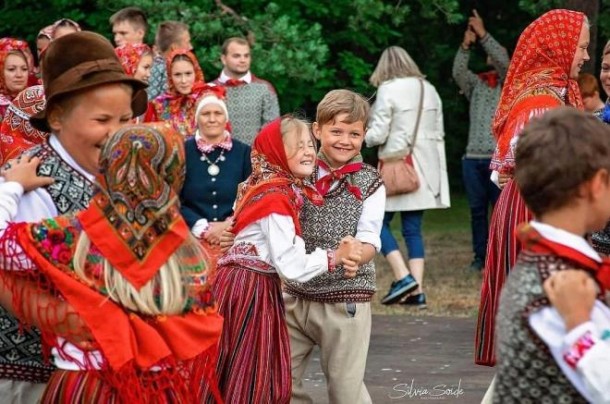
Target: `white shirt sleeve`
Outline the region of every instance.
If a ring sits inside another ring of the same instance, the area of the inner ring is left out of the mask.
[[[610,348],[607,341],[600,341],[578,362],[577,369],[572,369],[564,359],[563,355],[572,343],[586,331],[591,330],[593,335],[598,337],[600,328],[610,330],[610,309],[597,300],[591,314],[591,322],[583,324],[577,327],[568,334],[563,320],[555,308],[551,307],[546,307],[530,315],[528,320],[531,327],[547,346],[556,362],[564,374],[572,384],[589,402],[598,403],[610,403],[610,395],[606,392],[610,391],[610,374],[609,370],[610,356]]]
[[[382,184],[374,193],[364,200],[362,213],[358,223],[355,238],[363,243],[368,243],[374,246],[374,247],[378,253],[381,248],[380,234],[382,226],[385,211],[386,193],[385,188]]]
[[[564,352],[569,349],[578,339],[586,333],[590,332],[596,342],[594,346],[587,351],[577,364],[576,372],[582,376],[586,389],[590,395],[592,403],[610,403],[610,372],[610,341],[597,338],[600,334],[596,326],[591,322],[587,322],[575,328],[567,334],[564,340]]]
[[[0,182],[0,232],[4,232],[9,222],[13,221],[17,213],[19,203],[24,192],[23,186],[16,182]]]
[[[496,169],[491,172],[490,179],[497,187],[501,189],[499,182],[499,173]]]
[[[296,235],[296,230],[292,218],[288,216],[274,213],[260,220],[261,231],[266,235],[269,248],[270,259],[278,274],[283,278],[299,282],[305,282],[322,273],[328,272],[328,260],[327,251],[317,248],[310,254],[306,253],[304,240],[300,237]]]
[[[191,230],[192,234],[197,238],[201,238],[202,234],[208,229],[209,225],[208,220],[204,218],[203,218],[196,221]]]
[[[4,233],[10,221],[20,221],[15,219],[22,208],[23,209],[22,203],[25,195],[31,194],[31,192],[24,195],[24,190],[20,183],[14,182],[4,182],[3,180],[0,184],[0,238]],[[4,256],[0,256],[0,267],[6,270],[26,270],[35,268],[30,260],[23,252],[20,246],[16,244],[12,246],[12,256],[9,260]]]

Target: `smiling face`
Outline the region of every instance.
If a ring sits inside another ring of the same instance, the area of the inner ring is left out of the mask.
[[[187,95],[191,93],[195,80],[195,73],[193,64],[189,61],[183,60],[177,60],[172,63],[171,74],[171,79],[177,92],[183,95]]]
[[[99,160],[101,149],[107,139],[121,127],[128,123],[132,117],[131,102],[133,89],[128,85],[112,83],[98,86],[72,96],[51,107],[48,113],[48,121],[50,126],[57,135],[60,142],[71,157],[85,170],[91,174],[96,174],[99,170]]]
[[[310,134],[307,126],[300,124],[293,124],[290,129],[283,137],[284,148],[287,158],[288,166],[293,175],[297,178],[306,178],[312,175],[315,166],[316,158],[316,152],[313,139]]]
[[[26,88],[29,72],[27,63],[25,58],[22,54],[14,52],[16,53],[11,53],[6,57],[3,74],[6,87],[11,94],[16,94]]]
[[[352,123],[346,123],[344,120],[348,117],[348,113],[340,113],[333,118],[335,119],[320,126],[317,122],[313,124],[313,131],[315,136],[320,142],[320,150],[326,157],[331,167],[335,169],[343,166],[360,153],[364,139],[365,128],[363,121],[356,121]]]
[[[578,79],[579,74],[582,67],[590,58],[587,49],[589,45],[590,40],[590,36],[589,29],[584,23],[579,37],[576,51],[574,55],[570,71],[570,78],[574,79]]]

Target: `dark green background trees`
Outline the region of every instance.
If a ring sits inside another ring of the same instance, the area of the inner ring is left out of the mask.
[[[72,18],[87,28],[111,37],[108,19],[111,14],[123,7],[134,5],[147,11],[152,28],[147,41],[152,43],[156,26],[160,21],[171,19],[182,20],[190,26],[194,47],[208,80],[214,78],[221,69],[219,58],[221,43],[229,36],[249,36],[253,41],[253,72],[273,83],[278,91],[282,112],[303,112],[312,119],[316,104],[327,91],[334,88],[349,88],[373,98],[375,89],[368,84],[368,79],[383,49],[391,45],[399,45],[407,50],[437,89],[443,101],[448,159],[452,188],[461,187],[460,158],[465,147],[468,124],[467,103],[450,76],[452,60],[462,39],[466,20],[473,8],[477,9],[489,31],[511,52],[522,29],[538,15],[554,7],[560,7],[587,10],[597,32],[599,46],[590,48],[590,52],[596,56],[610,34],[610,13],[604,13],[610,6],[610,0],[511,0],[502,2],[495,0],[278,0],[271,2],[255,0],[61,0],[6,0],[0,14],[0,35],[20,37],[29,40],[33,50],[35,37],[39,29],[62,17]],[[475,71],[484,69],[483,54],[479,48],[471,66]],[[590,71],[597,70],[597,64],[588,66]]]

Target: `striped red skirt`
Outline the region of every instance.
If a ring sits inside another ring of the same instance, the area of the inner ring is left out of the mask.
[[[531,221],[531,214],[524,202],[518,190],[517,184],[511,179],[502,191],[492,214],[486,260],[484,269],[475,345],[475,363],[487,366],[495,366],[495,322],[501,291],[509,272],[512,268],[522,247],[516,236],[516,230],[519,224]]]
[[[285,321],[285,310],[282,295],[280,278],[272,266],[260,260],[254,246],[247,244],[233,246],[228,254],[219,260],[216,280],[213,286],[213,292],[218,304],[218,312],[225,320],[220,341],[217,374],[221,393],[226,403],[237,404],[241,403],[272,404],[290,403],[291,394],[291,370],[289,338]]]

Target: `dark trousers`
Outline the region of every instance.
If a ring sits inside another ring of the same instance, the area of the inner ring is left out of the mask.
[[[490,163],[490,159],[476,158],[469,158],[463,157],[462,162],[463,180],[467,194],[471,215],[471,224],[473,251],[476,259],[485,260],[489,229],[488,216],[488,211],[489,207],[493,208],[499,196],[501,190],[490,180],[491,172],[489,168]]]

